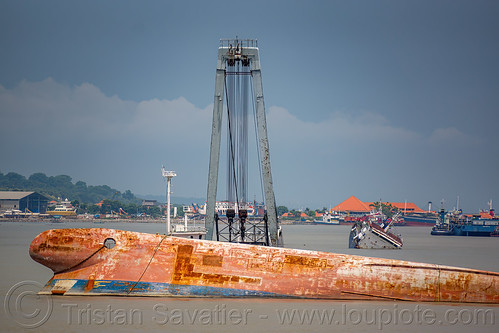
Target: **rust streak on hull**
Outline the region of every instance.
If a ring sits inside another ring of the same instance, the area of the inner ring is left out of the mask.
[[[414,301],[449,302],[499,303],[499,273],[413,262],[322,252],[197,240],[117,230],[96,228],[92,229],[60,229],[44,231],[34,239],[30,247],[30,255],[36,261],[52,269],[56,273],[41,292],[75,295],[205,296],[241,297],[246,296],[320,298],[331,299],[393,299]],[[105,239],[114,238],[116,245],[111,248],[103,246]]]

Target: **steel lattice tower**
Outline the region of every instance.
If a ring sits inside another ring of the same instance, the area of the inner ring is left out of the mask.
[[[265,220],[268,226],[268,232],[266,245],[275,246],[282,246],[282,239],[278,223],[277,212],[272,180],[269,149],[263,91],[262,79],[257,40],[242,40],[237,39],[221,40],[218,51],[212,129],[207,196],[206,216],[207,240],[218,239],[216,224],[218,218],[215,211],[219,169],[221,133],[224,99],[224,95],[227,90],[226,83],[226,76],[239,73],[228,73],[227,68],[233,68],[237,64],[250,70],[245,70],[245,75],[251,75],[255,105],[257,133],[266,213]]]

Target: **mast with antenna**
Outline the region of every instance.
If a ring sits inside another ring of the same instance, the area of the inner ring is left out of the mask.
[[[167,198],[167,230],[166,228],[167,235],[171,234],[170,213],[170,205],[171,185],[171,179],[178,175],[173,171],[167,171],[163,165],[162,168],[162,175],[167,181],[166,200]]]

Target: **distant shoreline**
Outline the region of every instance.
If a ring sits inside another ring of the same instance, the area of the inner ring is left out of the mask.
[[[50,218],[0,218],[0,222],[10,222],[15,223],[20,222],[43,223],[51,223],[55,224],[60,223],[76,223],[80,222],[91,223],[96,223],[100,224],[108,222],[133,223],[166,223],[166,220],[160,219],[89,219],[67,218],[54,219]],[[172,224],[183,224],[185,221],[176,219],[171,221]],[[204,224],[204,220],[202,223],[193,223],[196,224]],[[188,223],[193,224],[192,219]],[[200,222],[198,219],[196,222]]]
[[[91,218],[93,219],[77,218],[62,218],[58,219],[48,218],[19,217],[20,218],[0,218],[0,222],[6,222],[15,223],[19,222],[40,223],[49,223],[53,224],[64,223],[75,223],[80,222],[102,224],[113,222],[114,223],[118,222],[121,223],[162,223],[166,224],[166,219],[125,219],[121,218],[115,219],[99,219]],[[285,225],[311,225],[315,223],[310,222],[295,220],[281,220],[278,224]],[[204,225],[204,219],[202,220],[189,220],[188,223],[191,224]],[[184,224],[184,219],[172,219],[171,224]]]

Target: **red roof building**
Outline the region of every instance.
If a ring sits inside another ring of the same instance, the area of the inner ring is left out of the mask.
[[[354,196],[351,196],[343,202],[332,208],[332,211],[349,213],[360,214],[367,213],[371,210],[369,206]]]
[[[289,217],[291,218],[296,217],[293,213],[289,212],[282,214],[282,217]],[[301,218],[305,218],[309,217],[303,212],[300,212],[299,217]]]
[[[371,202],[363,202],[354,196],[352,196],[336,206],[332,208],[332,211],[347,213],[352,214],[363,214],[367,213],[373,209],[372,205],[375,203]],[[409,214],[414,213],[421,213],[426,212],[419,208],[416,204],[408,202],[385,202],[385,204],[389,204],[397,208],[400,212]]]

